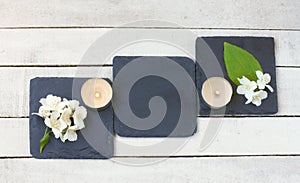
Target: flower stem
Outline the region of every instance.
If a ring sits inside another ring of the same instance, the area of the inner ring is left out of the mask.
[[[47,126],[44,133],[44,137],[47,132],[48,130],[48,128]]]
[[[49,136],[52,135],[52,131],[48,131],[48,127],[46,127],[45,132],[41,140],[40,141],[40,153],[42,153],[45,147],[49,142]]]

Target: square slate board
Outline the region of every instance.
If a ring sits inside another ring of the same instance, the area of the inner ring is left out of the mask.
[[[89,78],[35,78],[30,81],[30,151],[33,157],[40,159],[106,159],[113,156],[113,111],[111,105],[101,112],[94,109],[89,108],[83,104],[80,93],[82,84]],[[35,115],[31,115],[34,112],[38,112],[40,105],[39,100],[46,97],[49,93],[69,100],[74,99],[79,101],[81,106],[86,107],[88,113],[85,122],[85,128],[79,131],[77,131],[78,137],[77,141],[73,142],[67,141],[64,143],[53,137],[50,138],[50,142],[45,148],[42,154],[39,153],[39,142],[43,135],[46,127],[43,119]],[[100,124],[101,119],[104,123]],[[106,80],[112,83],[107,78]]]
[[[196,64],[196,78],[198,93],[201,94],[202,85],[208,77],[203,73],[204,68],[213,71],[214,67],[213,64],[209,63],[210,60],[201,59],[202,54],[206,55],[205,50],[200,48],[201,41],[204,40],[213,52],[214,53],[223,72],[224,76],[231,84],[233,88],[233,94],[232,98],[230,102],[226,107],[225,111],[225,115],[253,115],[260,116],[277,113],[278,109],[277,98],[276,75],[275,55],[274,50],[274,39],[270,37],[202,37],[197,39],[196,44],[196,58],[200,65]],[[268,98],[262,101],[262,105],[258,107],[252,104],[245,105],[246,100],[244,96],[236,94],[236,86],[231,82],[227,75],[223,55],[224,45],[223,47],[224,42],[228,42],[232,44],[236,45],[246,50],[252,54],[260,63],[265,73],[269,73],[272,79],[270,84],[274,89],[274,93],[268,92]],[[200,101],[200,106],[199,110],[200,116],[209,116],[211,112],[211,108],[206,104],[201,95],[199,95]],[[217,114],[225,108],[222,109],[214,110],[214,113]],[[212,74],[209,77],[216,76]]]
[[[184,121],[184,127],[177,125],[181,109],[180,98],[175,86],[165,78],[150,75],[139,79],[133,86],[130,91],[129,102],[131,109],[135,115],[141,118],[145,118],[150,115],[150,111],[148,107],[149,101],[153,96],[159,96],[163,98],[167,105],[167,111],[165,116],[161,122],[156,126],[147,130],[138,128],[134,124],[138,123],[133,121],[134,127],[130,127],[122,122],[115,113],[114,117],[114,130],[118,135],[126,137],[184,137],[193,135],[196,131],[197,122],[196,119],[197,116],[196,91],[189,88],[187,91],[192,91],[184,93],[189,97],[192,97],[193,102],[190,103],[185,106],[188,110],[194,110],[195,115],[190,118],[193,120]],[[116,76],[126,64],[138,58],[143,59],[147,62],[149,62],[163,58],[167,58],[173,61],[186,70],[188,74],[195,83],[195,64],[193,60],[185,57],[148,57],[118,56],[113,58],[113,76],[115,81]],[[117,90],[114,89],[114,95],[113,100],[120,100],[116,97],[119,92],[124,92],[121,87]],[[177,126],[176,130],[173,129]],[[142,71],[145,68],[141,68]]]

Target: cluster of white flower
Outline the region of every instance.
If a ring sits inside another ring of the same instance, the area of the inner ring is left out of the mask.
[[[258,79],[255,83],[255,81],[250,81],[247,77],[243,76],[242,78],[238,78],[239,81],[241,85],[240,84],[237,88],[237,93],[245,96],[247,100],[245,104],[247,104],[251,103],[251,102],[257,106],[260,106],[262,102],[260,102],[268,97],[268,93],[263,89],[268,88],[272,93],[273,91],[273,89],[269,84],[271,80],[271,76],[267,73],[264,74],[260,71],[256,71],[256,75]]]
[[[41,98],[39,102],[43,105],[39,109],[39,113],[32,113],[44,118],[44,122],[47,127],[51,128],[56,139],[60,138],[63,143],[67,140],[72,141],[77,141],[77,135],[76,131],[81,129],[85,127],[83,120],[87,117],[87,110],[83,106],[79,106],[79,102],[75,100],[69,100],[65,99],[61,100],[61,97],[54,96],[51,94],[45,98]]]

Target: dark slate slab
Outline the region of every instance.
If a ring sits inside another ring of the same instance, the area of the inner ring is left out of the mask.
[[[233,94],[231,102],[224,108],[216,110],[212,113],[218,114],[225,110],[225,115],[255,115],[259,116],[277,113],[278,109],[277,97],[276,76],[275,58],[274,47],[274,39],[270,37],[202,37],[197,39],[196,44],[196,58],[200,65],[196,64],[196,79],[198,91],[201,94],[202,85],[207,78],[214,76],[220,76],[216,70],[215,75],[210,73],[210,76],[205,76],[204,70],[210,70],[214,73],[215,66],[213,66],[214,64],[210,63],[209,64],[210,60],[203,59],[206,53],[204,49],[201,49],[201,41],[204,40],[213,52],[215,55],[225,77],[232,85],[234,94]],[[268,92],[268,98],[262,101],[262,105],[258,107],[252,104],[244,105],[246,100],[244,96],[236,94],[236,87],[229,79],[227,74],[223,57],[223,44],[225,41],[238,46],[246,50],[252,54],[257,58],[265,72],[270,74],[272,79],[270,84],[274,89],[274,93]],[[200,102],[200,116],[209,116],[212,111],[199,94]]]
[[[129,126],[123,123],[122,119],[118,119],[118,115],[114,114],[114,128],[116,133],[121,136],[130,137],[184,137],[193,135],[196,131],[196,115],[197,117],[196,91],[191,89],[196,86],[190,86],[190,89],[184,95],[189,97],[194,101],[181,106],[179,93],[176,89],[174,85],[165,78],[159,76],[151,75],[139,79],[133,86],[130,91],[129,98],[129,104],[133,113],[140,118],[147,118],[152,113],[149,109],[149,102],[152,97],[159,96],[163,98],[167,105],[167,111],[162,121],[156,126],[150,129],[144,130],[139,129],[136,121],[130,121],[135,125]],[[118,56],[113,59],[113,66],[114,88],[116,84],[115,79],[117,74],[123,69],[125,65],[138,58],[145,59],[150,62],[152,61],[161,59],[162,57],[140,57],[122,56]],[[164,57],[170,59],[181,66],[188,74],[191,77],[194,85],[195,79],[195,65],[193,60],[185,57]],[[191,111],[195,111],[194,115],[190,116],[190,120],[185,121],[182,126],[178,125],[178,121],[180,114],[181,107],[183,107]],[[117,90],[114,89],[114,94],[113,100],[120,100],[116,97],[119,93],[123,92],[122,87]],[[142,70],[146,68],[138,68]],[[158,122],[156,121],[152,123]]]
[[[41,159],[106,159],[113,156],[113,113],[111,105],[102,111],[97,111],[96,109],[92,109],[85,106],[81,98],[80,93],[82,84],[89,78],[33,78],[30,82],[30,152],[33,157]],[[81,105],[86,107],[88,114],[85,120],[85,128],[77,132],[78,136],[78,140],[74,142],[67,141],[64,143],[53,137],[50,138],[50,142],[45,148],[42,154],[39,153],[39,142],[43,135],[46,127],[43,119],[35,115],[31,115],[34,112],[38,112],[40,105],[39,100],[47,96],[49,93],[67,99],[74,99],[79,101]],[[71,92],[73,87],[73,93]],[[107,78],[106,80],[110,82]]]

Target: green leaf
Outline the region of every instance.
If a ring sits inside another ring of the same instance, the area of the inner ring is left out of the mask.
[[[242,75],[246,77],[250,80],[255,81],[257,80],[256,71],[263,71],[261,66],[257,59],[250,53],[247,51],[239,47],[229,43],[228,42],[224,42],[224,59],[228,76],[233,83],[237,85],[240,85],[238,78],[242,78]]]
[[[49,138],[52,133],[52,131],[46,132],[48,131],[48,127],[47,127],[43,137],[40,141],[40,153],[42,153],[45,147],[49,142]]]

